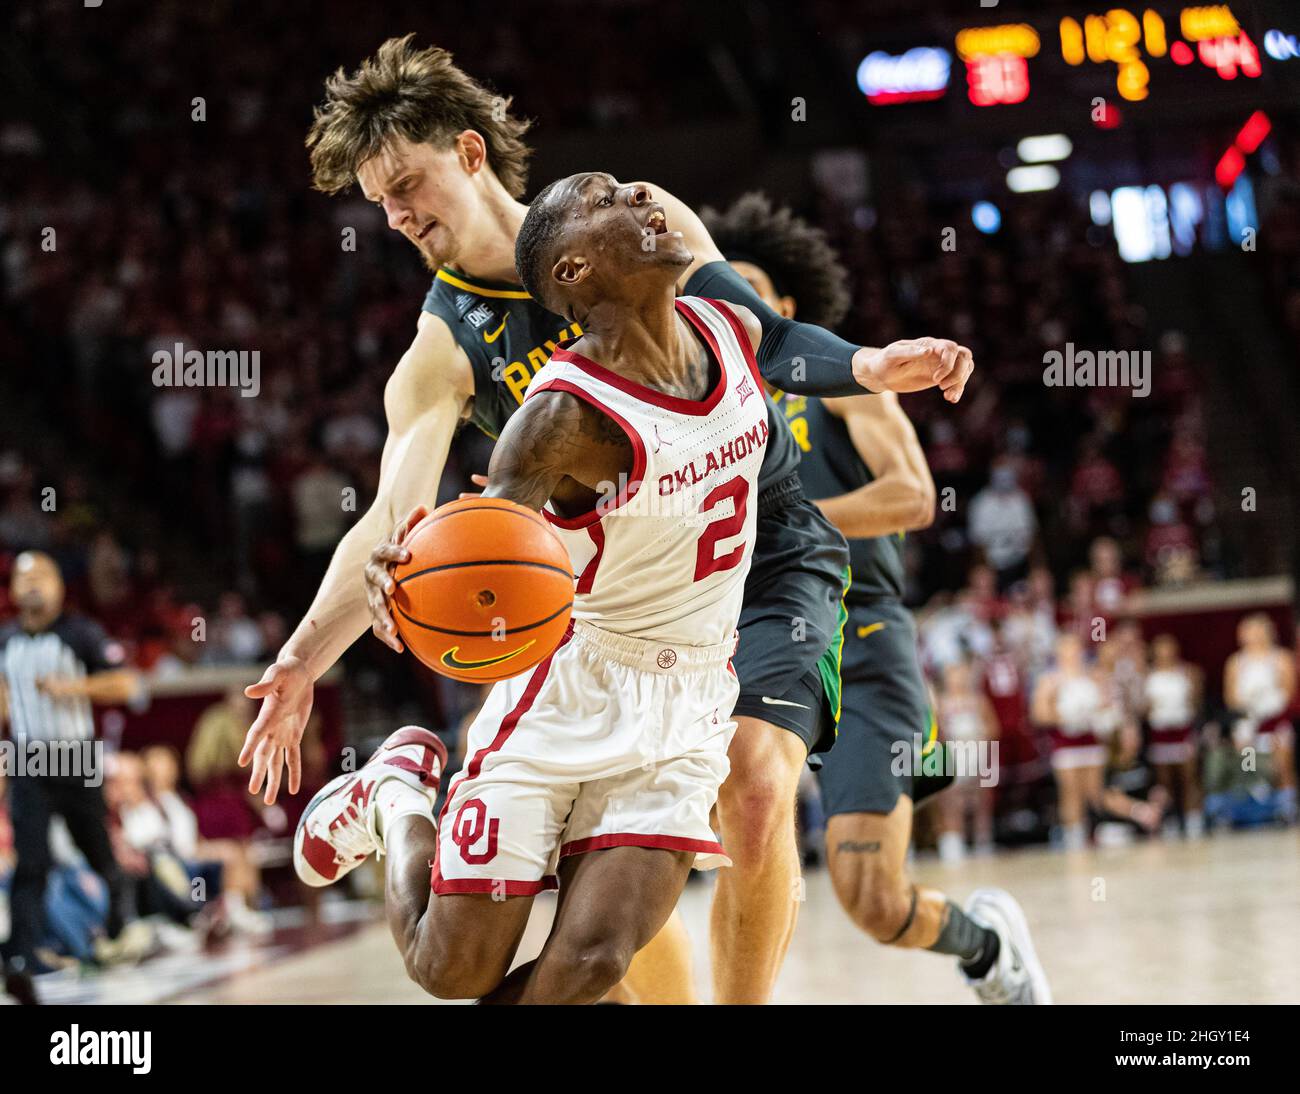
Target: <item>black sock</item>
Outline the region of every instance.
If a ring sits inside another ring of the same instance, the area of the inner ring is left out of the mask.
[[[998,935],[993,931],[975,922],[956,905],[949,900],[944,925],[937,940],[928,948],[933,951],[957,956],[965,973],[975,979],[983,978],[997,959],[999,948]]]

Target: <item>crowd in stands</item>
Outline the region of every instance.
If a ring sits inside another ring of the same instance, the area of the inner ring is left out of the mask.
[[[1101,239],[1074,198],[1059,193],[1009,205],[1002,230],[990,236],[975,229],[967,210],[935,207],[909,191],[884,213],[843,204],[831,193],[820,194],[819,215],[854,276],[857,297],[845,333],[873,345],[922,331],[943,331],[971,346],[981,374],[957,416],[932,400],[908,399],[905,405],[922,436],[940,500],[933,528],[912,539],[912,601],[919,604],[937,590],[956,590],[972,561],[987,561],[1003,591],[1037,565],[1049,565],[1058,583],[1089,562],[1083,552],[1094,537],[1109,536],[1118,545],[1131,579],[1155,585],[1224,571],[1210,474],[1198,370],[1181,333],[1165,331],[1152,354],[1149,394],[1136,398],[1131,387],[1052,387],[1044,382],[1045,355],[1072,341],[1081,351],[1149,345],[1142,310],[1131,294],[1124,266],[1109,239]],[[957,226],[952,250],[939,246],[947,225]]]
[[[314,719],[303,740],[304,792],[268,807],[246,791],[247,775],[236,762],[255,705],[234,689],[204,710],[196,721],[182,757],[169,745],[151,745],[139,751],[120,750],[109,754],[103,780],[110,838],[118,864],[131,880],[135,907],[146,926],[107,950],[94,942],[107,914],[107,892],[103,882],[88,866],[57,817],[51,830],[55,865],[47,891],[46,906],[50,935],[45,948],[49,966],[75,961],[137,959],[159,949],[195,949],[210,939],[238,934],[261,938],[271,932],[271,919],[260,909],[270,902],[262,869],[288,866],[290,837],[304,804],[326,779],[327,760]],[[4,765],[0,765],[0,940],[8,935],[7,889],[15,862]],[[300,900],[295,882],[287,887]]]
[[[202,809],[205,796],[192,797],[181,789],[181,760],[168,746],[152,746],[140,752],[120,751],[109,756],[103,780],[109,834],[117,864],[128,878],[136,920],[112,943],[102,936],[108,912],[108,894],[104,880],[88,866],[59,817],[52,822],[50,839],[54,863],[45,894],[46,937],[37,952],[42,964],[51,969],[82,963],[108,964],[138,960],[161,951],[195,951],[210,941],[238,934],[262,939],[273,929],[270,918],[258,909],[264,895],[251,839],[212,839],[202,835],[196,808]],[[0,939],[8,935],[8,888],[14,865],[12,834],[4,774],[0,771]],[[190,747],[191,784],[206,785],[194,776],[196,747]],[[281,816],[278,834],[262,827],[266,837],[283,836],[287,821]]]
[[[1122,822],[1134,833],[1176,828],[1193,836],[1210,826],[1294,821],[1296,811],[1293,721],[1300,712],[1296,683],[1300,636],[1279,632],[1269,615],[1248,613],[1238,624],[1238,649],[1217,680],[1181,657],[1178,641],[1168,633],[1148,633],[1128,613],[1128,593],[1113,539],[1099,538],[1092,543],[1092,567],[1075,575],[1068,599],[1051,596],[1051,573],[1038,567],[1002,595],[991,566],[978,564],[956,597],[931,604],[919,614],[922,663],[931,682],[942,738],[954,742],[997,741],[999,777],[995,787],[960,778],[958,792],[944,798],[938,849],[958,858],[967,844],[988,850],[996,838],[1014,843],[1023,824],[1067,847],[1084,844],[1087,821]]]

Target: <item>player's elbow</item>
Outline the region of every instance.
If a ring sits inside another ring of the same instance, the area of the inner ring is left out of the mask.
[[[919,479],[908,481],[905,486],[907,511],[905,531],[915,531],[930,527],[934,522],[936,511],[936,494],[933,482],[927,479],[923,481]]]
[[[915,508],[914,521],[911,530],[920,530],[930,527],[934,522],[936,514],[936,492],[932,481],[923,484],[919,484],[914,496],[914,504]]]

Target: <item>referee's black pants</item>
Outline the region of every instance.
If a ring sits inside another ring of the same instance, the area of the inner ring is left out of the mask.
[[[11,889],[11,935],[3,950],[7,962],[24,961],[23,968],[31,969],[35,950],[45,935],[45,893],[52,862],[49,843],[50,819],[55,815],[62,816],[72,840],[95,872],[106,882],[110,894],[106,933],[114,939],[131,915],[129,885],[115,858],[106,826],[106,806],[101,786],[86,785],[81,777],[23,776],[9,778],[11,815],[17,861]]]

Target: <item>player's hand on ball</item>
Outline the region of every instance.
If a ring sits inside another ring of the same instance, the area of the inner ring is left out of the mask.
[[[313,705],[314,681],[305,663],[299,657],[283,655],[267,668],[261,680],[245,689],[247,698],[263,700],[258,715],[248,732],[238,760],[239,766],[253,765],[249,783],[249,793],[257,795],[265,782],[265,805],[274,805],[280,788],[284,767],[288,767],[288,791],[292,794],[299,792],[301,778],[300,743]]]
[[[397,590],[392,572],[395,565],[409,560],[410,554],[403,544],[410,532],[429,513],[425,506],[417,506],[394,530],[389,539],[379,544],[372,552],[364,572],[368,605],[372,623],[372,633],[396,652],[402,652],[404,648],[389,606],[389,597]]]
[[[968,348],[948,339],[924,337],[896,341],[879,350],[860,350],[854,357],[854,373],[859,382],[872,391],[913,392],[938,386],[948,402],[955,403],[959,401],[973,369],[973,356]]]

